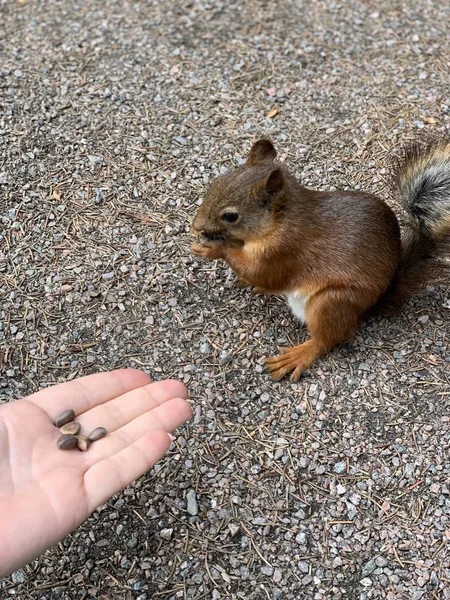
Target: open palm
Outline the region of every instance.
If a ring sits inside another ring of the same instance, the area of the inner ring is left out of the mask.
[[[34,558],[61,539],[85,520],[96,508],[155,464],[170,446],[171,440],[168,434],[190,417],[191,409],[185,399],[187,395],[184,385],[175,381],[152,382],[141,372],[129,369],[93,375],[45,389],[29,397],[0,407],[0,578]],[[85,435],[99,426],[105,427],[109,433],[106,437],[93,443],[86,453],[78,450],[62,451],[55,446],[60,434],[53,423],[58,414],[69,408],[73,409]]]

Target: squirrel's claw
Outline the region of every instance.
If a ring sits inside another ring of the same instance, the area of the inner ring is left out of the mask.
[[[236,280],[235,284],[237,288],[243,288],[250,287],[251,284],[244,279],[240,277],[239,276]]]
[[[267,291],[263,288],[257,286],[253,287],[252,284],[247,281],[243,278],[239,276],[235,283],[236,287],[238,288],[242,288],[251,287],[251,294],[258,295],[266,295],[271,293]]]
[[[258,287],[253,287],[252,292],[250,293],[257,295],[267,295],[271,293],[269,292],[267,292],[264,288]]]
[[[297,364],[288,354],[288,349],[281,349],[282,353],[280,355],[266,359],[264,362],[268,371],[269,371],[272,378],[276,381],[278,381],[285,377],[289,372],[296,368]]]

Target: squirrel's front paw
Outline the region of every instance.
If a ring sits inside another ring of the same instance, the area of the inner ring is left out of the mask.
[[[223,251],[222,246],[218,244],[213,246],[207,246],[201,243],[196,242],[191,247],[191,253],[196,256],[198,256],[206,260],[211,260],[218,259],[223,257]]]
[[[271,292],[265,289],[265,288],[254,286],[243,278],[242,277],[238,277],[235,283],[236,287],[239,288],[245,288],[250,287],[252,288],[251,293],[257,295],[269,295],[272,293]]]

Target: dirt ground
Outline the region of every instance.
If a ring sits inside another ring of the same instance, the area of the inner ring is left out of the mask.
[[[0,0],[0,396],[3,402],[59,381],[121,366],[140,367],[156,379],[175,377],[187,385],[194,411],[193,421],[178,431],[172,449],[154,469],[98,510],[84,525],[30,565],[0,583],[1,599],[204,600],[335,600],[344,599],[433,600],[450,597],[450,371],[449,280],[426,285],[398,318],[375,317],[362,326],[355,341],[322,358],[298,383],[273,383],[263,369],[262,359],[307,336],[281,298],[257,296],[235,286],[235,276],[221,263],[203,263],[190,255],[189,223],[210,179],[242,161],[255,138],[269,134],[283,159],[306,185],[324,189],[341,187],[374,191],[396,207],[389,181],[392,159],[407,141],[450,130],[448,2],[382,0],[363,2],[230,0],[226,1]]]

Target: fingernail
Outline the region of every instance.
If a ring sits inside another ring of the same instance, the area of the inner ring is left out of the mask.
[[[168,435],[171,441],[173,442],[175,438],[174,437],[171,433],[168,433]]]

